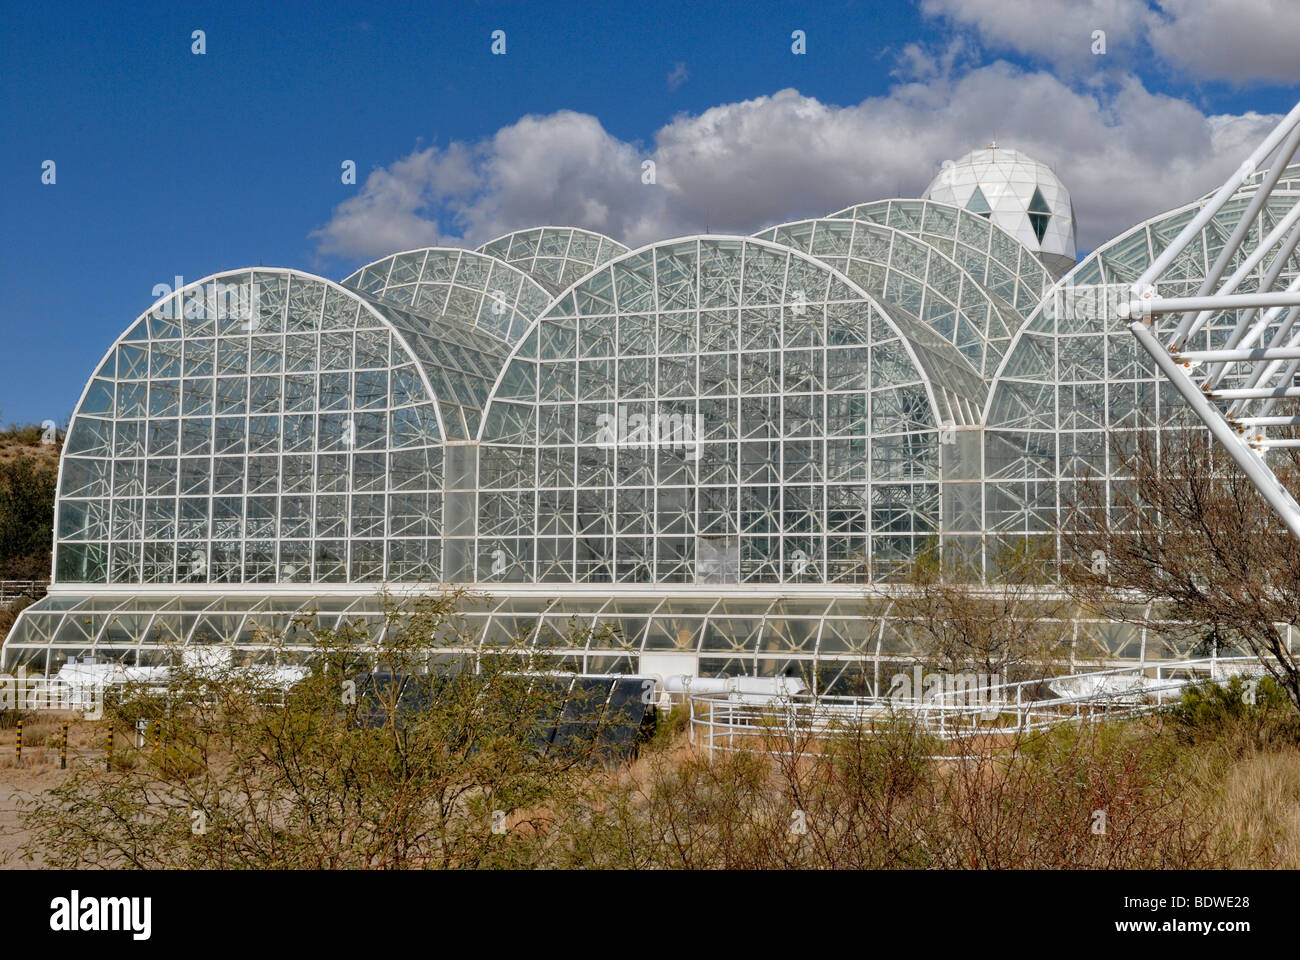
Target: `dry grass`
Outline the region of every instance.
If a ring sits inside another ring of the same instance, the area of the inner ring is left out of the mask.
[[[1217,828],[1215,846],[1230,868],[1300,869],[1300,748],[1282,751],[1260,752],[1233,760],[1226,765],[1202,758],[1197,761],[1199,788],[1206,797],[1209,821]]]
[[[57,444],[44,444],[39,441],[39,431],[35,440],[31,440],[24,434],[16,435],[0,434],[0,463],[16,460],[22,457],[30,457],[37,461],[38,465],[52,469],[57,469],[61,446]]]
[[[548,803],[511,812],[508,822],[514,835],[540,832],[537,866],[635,868],[770,867],[1093,867],[1300,868],[1300,744],[1288,739],[1258,739],[1246,726],[1219,725],[1192,742],[1171,725],[1152,720],[1020,744],[1015,751],[1021,758],[924,760],[928,744],[916,744],[905,757],[906,737],[892,747],[850,742],[833,761],[821,755],[786,764],[747,757],[709,759],[687,742],[684,729],[660,738],[637,759],[584,775],[587,810],[554,807]],[[63,716],[30,713],[25,720],[23,767],[14,765],[14,728],[0,728],[0,862],[27,835],[9,801],[44,794],[73,772],[58,769]],[[70,728],[70,766],[102,764],[106,722],[72,721]],[[809,834],[801,839],[789,836],[791,810],[807,810]],[[1095,808],[1109,810],[1106,837],[1091,834],[1088,817]],[[125,759],[130,732],[118,732]]]

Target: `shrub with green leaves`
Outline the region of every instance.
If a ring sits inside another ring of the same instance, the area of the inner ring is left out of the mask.
[[[574,738],[558,743],[547,736],[565,702],[563,687],[539,680],[558,663],[545,651],[512,644],[480,651],[458,608],[467,598],[456,592],[387,607],[381,643],[373,641],[369,626],[348,623],[315,633],[309,674],[285,694],[266,672],[244,666],[179,665],[164,699],[141,688],[112,706],[104,721],[116,723],[118,751],[112,771],[99,762],[78,764],[64,782],[28,803],[23,821],[33,837],[22,852],[32,861],[58,867],[310,869],[521,866],[536,863],[556,811],[567,808],[600,754],[596,738]],[[144,747],[134,745],[135,721],[147,720]],[[155,746],[154,721],[161,722],[161,741]]]
[[[1271,677],[1249,678],[1235,676],[1224,682],[1207,681],[1189,686],[1168,714],[1181,741],[1193,744],[1242,738],[1258,747],[1272,742],[1293,743],[1300,739],[1300,718],[1296,717],[1286,693]]]

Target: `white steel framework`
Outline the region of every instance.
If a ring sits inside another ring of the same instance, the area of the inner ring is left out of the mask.
[[[1294,256],[1300,240],[1300,201],[1295,200],[1267,233],[1256,227],[1256,218],[1272,196],[1300,143],[1300,107],[1298,103],[1131,286],[1131,300],[1119,305],[1119,315],[1162,372],[1274,508],[1293,534],[1300,537],[1300,506],[1270,468],[1265,457],[1271,448],[1300,446],[1294,431],[1300,421],[1287,402],[1300,397],[1296,381],[1300,365],[1300,277],[1295,277],[1282,289],[1275,289],[1285,275],[1294,273]],[[1193,297],[1160,297],[1157,287],[1205,228],[1248,181],[1255,187],[1251,198]],[[1207,350],[1187,349],[1190,340],[1211,322],[1228,314],[1236,316],[1223,339]],[[1175,324],[1159,330],[1159,319],[1177,317]],[[1255,172],[1272,157],[1272,164],[1260,178]],[[1284,434],[1270,437],[1274,427]]]
[[[884,199],[746,237],[695,236],[633,249],[582,228],[538,227],[507,234],[474,251],[430,248],[388,255],[337,284],[296,271],[255,267],[216,275],[160,301],[115,341],[78,403],[61,461],[53,584],[9,632],[0,664],[54,672],[71,656],[150,666],[179,644],[226,643],[256,660],[303,644],[294,620],[382,622],[382,595],[457,583],[494,599],[467,617],[479,644],[564,633],[572,623],[615,628],[564,653],[575,669],[634,672],[642,655],[693,654],[703,676],[804,676],[817,694],[864,696],[918,651],[892,596],[898,576],[935,547],[993,579],[1005,550],[1053,548],[1083,475],[1104,478],[1108,492],[1127,480],[1108,449],[1117,436],[1169,430],[1186,397],[1294,523],[1300,510],[1262,460],[1269,449],[1300,444],[1300,331],[1300,167],[1284,165],[1300,141],[1297,110],[1221,191],[1142,223],[1094,251],[1057,284],[1033,251],[981,214],[930,200]],[[1161,641],[1136,625],[1072,614],[1058,623],[1072,661],[1112,665],[1195,657],[1201,637]],[[1113,322],[1122,299],[1137,337]]]

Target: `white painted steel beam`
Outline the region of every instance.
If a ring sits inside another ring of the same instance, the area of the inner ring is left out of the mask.
[[[1268,465],[1265,454],[1275,448],[1300,448],[1300,436],[1267,436],[1269,427],[1288,431],[1300,426],[1300,416],[1289,415],[1286,407],[1274,414],[1279,401],[1300,400],[1300,332],[1293,332],[1300,317],[1300,267],[1295,253],[1300,243],[1300,203],[1292,199],[1283,211],[1268,203],[1284,169],[1300,146],[1300,107],[1298,103],[1195,215],[1131,287],[1129,302],[1119,304],[1117,313],[1166,378],[1264,496],[1293,534],[1300,538],[1300,505]],[[1183,281],[1170,270],[1261,165],[1271,161],[1194,296],[1160,296],[1161,281]],[[1211,331],[1208,349],[1187,349],[1191,339]],[[1178,314],[1177,323],[1161,328],[1160,320]],[[1280,290],[1285,275],[1292,279]]]

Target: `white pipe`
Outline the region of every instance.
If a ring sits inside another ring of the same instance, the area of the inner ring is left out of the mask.
[[[1227,363],[1266,360],[1284,360],[1300,358],[1300,346],[1287,346],[1289,347],[1226,349],[1177,352],[1173,354],[1175,360],[1181,362],[1204,362],[1215,361]]]
[[[1212,294],[1200,294],[1218,299],[1234,292],[1273,248],[1281,241],[1288,230],[1292,230],[1270,268],[1261,288],[1265,292],[1272,286],[1300,239],[1300,230],[1293,230],[1300,217],[1300,204],[1295,204],[1250,253],[1238,269]],[[1216,311],[1209,309],[1193,315],[1193,321],[1183,333],[1182,337],[1176,332],[1171,343],[1180,344],[1198,332]],[[1248,318],[1243,316],[1227,346],[1235,346],[1233,340],[1239,336]],[[1178,330],[1184,330],[1181,323]]]
[[[1285,319],[1275,332],[1270,342],[1270,347],[1281,345],[1286,348],[1300,346],[1300,331],[1283,342],[1300,316],[1300,305],[1288,311]],[[1282,361],[1274,360],[1255,367],[1243,386],[1253,387],[1270,379],[1282,365]],[[1276,308],[1267,312],[1260,321],[1261,326],[1271,323],[1277,312]],[[1291,371],[1282,377],[1282,382],[1288,381],[1295,368],[1295,359],[1291,364]],[[1239,412],[1243,405],[1237,403],[1229,410],[1229,414]]]
[[[1119,305],[1121,318],[1133,319],[1179,312],[1183,310],[1201,310],[1224,311],[1249,307],[1287,307],[1300,305],[1300,291],[1286,291],[1218,296],[1169,298],[1155,297],[1137,299]]]
[[[1258,337],[1262,335],[1278,316],[1282,308],[1274,307],[1255,320],[1253,327],[1247,330],[1249,320],[1259,312],[1253,309],[1243,312],[1228,340],[1222,347],[1229,349],[1251,346]],[[1207,381],[1212,384],[1217,382],[1225,370],[1224,364],[1214,364],[1209,371]],[[1287,293],[1300,292],[1300,277],[1296,277],[1286,288]],[[1265,278],[1262,284],[1263,289],[1271,287],[1276,278],[1275,274]],[[1298,308],[1293,306],[1290,312],[1294,312]],[[1300,211],[1300,204],[1295,208]]]
[[[1231,418],[1232,423],[1245,426],[1295,426],[1300,425],[1300,417],[1294,416],[1258,416],[1254,417]]]
[[[1238,388],[1220,389],[1206,392],[1207,396],[1217,400],[1268,399],[1280,399],[1300,397],[1300,387],[1259,387],[1255,388]]]
[[[1280,379],[1280,382],[1287,382],[1292,381],[1298,369],[1300,369],[1300,360],[1293,360],[1288,365],[1286,371]],[[1260,415],[1270,415],[1275,408],[1278,401],[1274,399],[1270,399],[1269,401],[1262,405],[1259,411]],[[1240,401],[1234,407],[1242,405]]]
[[[1198,291],[1198,295],[1206,295],[1212,290],[1254,224],[1257,216],[1265,204],[1285,169],[1288,161],[1300,145],[1300,125],[1297,125],[1288,138],[1264,180],[1256,190],[1232,233],[1224,245]],[[1176,345],[1183,344],[1189,335],[1188,328],[1193,321],[1194,314],[1188,312],[1183,316],[1171,342]]]
[[[1173,360],[1156,339],[1145,323],[1135,321],[1129,324],[1130,330],[1216,438],[1247,475],[1274,509],[1293,535],[1300,537],[1300,505],[1261,461],[1258,456],[1243,443],[1219,411]]]
[[[1235,171],[1201,210],[1183,229],[1174,240],[1153,262],[1132,286],[1135,297],[1141,296],[1143,291],[1153,283],[1154,279],[1164,272],[1219,211],[1246,179],[1254,173],[1260,163],[1269,156],[1300,121],[1300,103],[1297,103],[1268,136]],[[1193,306],[1185,309],[1201,309]]]

